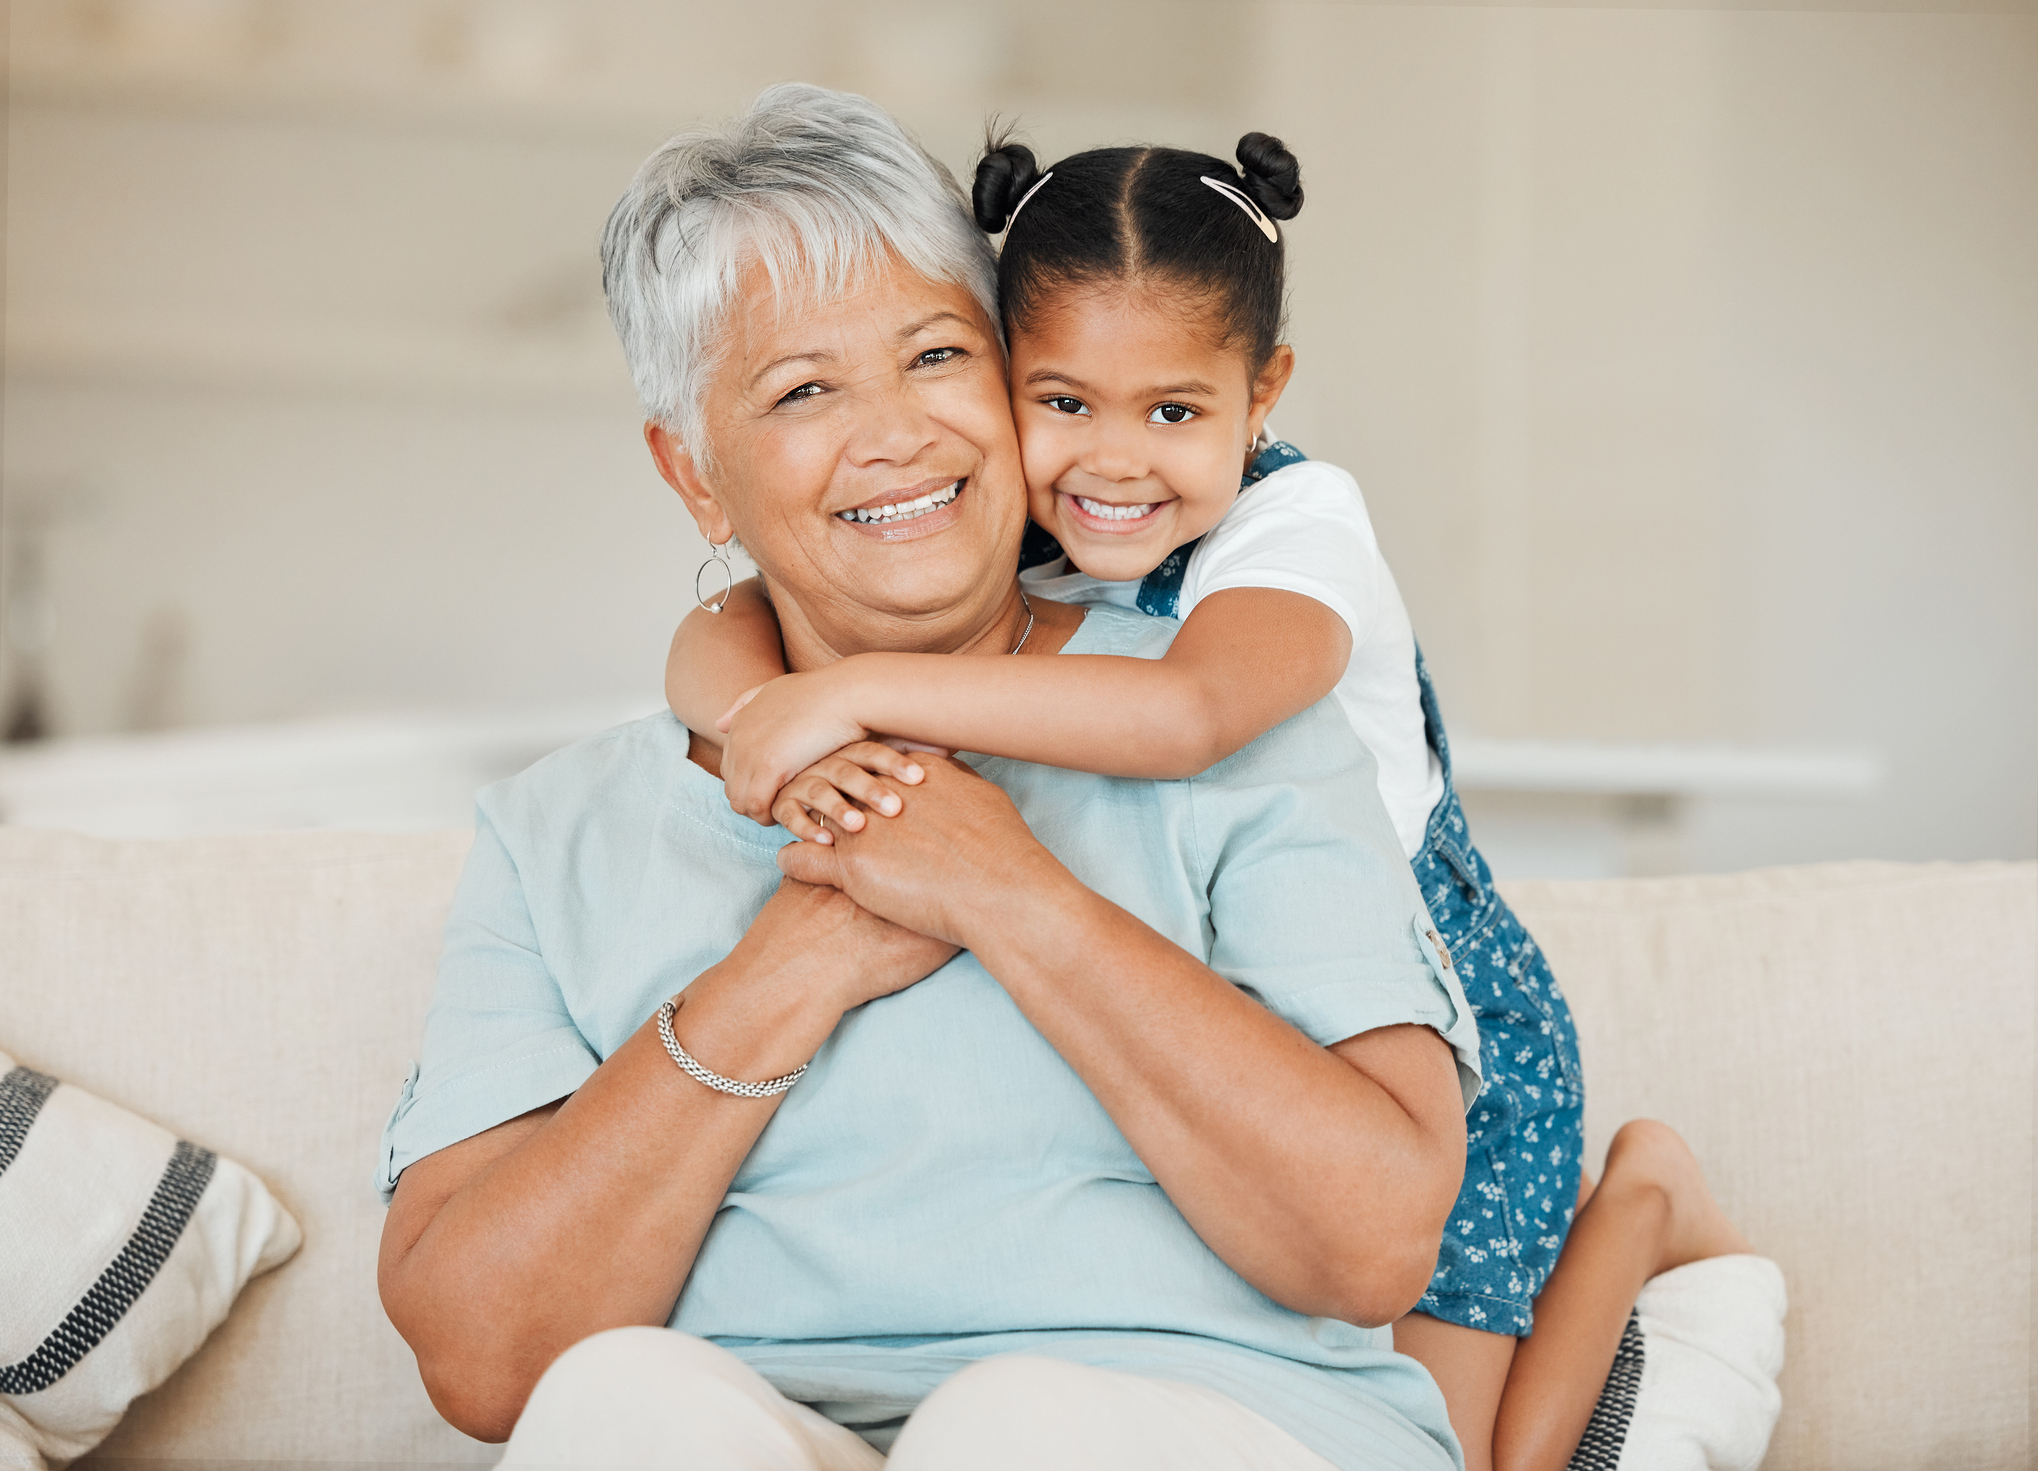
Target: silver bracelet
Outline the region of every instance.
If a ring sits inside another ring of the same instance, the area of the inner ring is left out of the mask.
[[[672,1022],[677,1010],[677,1002],[669,997],[657,1011],[657,1030],[664,1048],[681,1070],[704,1085],[723,1093],[746,1098],[766,1098],[780,1095],[792,1087],[808,1069],[804,1063],[786,1075],[763,1082],[748,1083],[726,1077],[707,1068],[685,1051],[677,1042],[672,1029]]]

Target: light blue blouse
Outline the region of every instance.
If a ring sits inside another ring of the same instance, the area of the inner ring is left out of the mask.
[[[759,1138],[712,1225],[669,1324],[730,1347],[784,1391],[887,1446],[904,1415],[951,1372],[990,1353],[1031,1352],[1203,1384],[1253,1407],[1343,1468],[1460,1465],[1441,1397],[1423,1369],[1389,1351],[1389,1334],[1289,1311],[1252,1288],[1197,1238],[1092,1094],[968,952],[918,984],[847,1014]],[[686,760],[687,732],[663,712],[572,746],[480,794],[477,838],[458,891],[421,1054],[385,1132],[379,1183],[386,1197],[410,1162],[574,1091],[662,1002],[728,953],[780,879],[772,857],[789,836],[733,815],[717,782]],[[1034,832],[1080,880],[1173,940],[1322,1044],[1398,1022],[1432,1025],[1454,1047],[1468,1103],[1479,1085],[1476,1026],[1456,982],[1425,937],[1430,920],[1376,791],[1371,756],[1326,701],[1192,781],[1126,781],[990,758],[973,763],[1011,795]],[[1093,606],[1065,652],[1160,656],[1177,630],[1174,622]]]

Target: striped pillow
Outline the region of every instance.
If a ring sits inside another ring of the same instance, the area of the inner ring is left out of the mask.
[[[1763,1461],[1782,1403],[1776,1380],[1783,1364],[1788,1295],[1780,1268],[1768,1258],[1739,1254],[1699,1260],[1654,1277],[1642,1288],[1596,1408],[1567,1471],[1757,1471]]]
[[[250,1171],[89,1093],[25,1067],[0,1052],[0,1275],[0,1463],[40,1455],[60,1462],[85,1454],[109,1433],[135,1398],[162,1383],[219,1326],[247,1280],[286,1261],[302,1242],[298,1225]]]

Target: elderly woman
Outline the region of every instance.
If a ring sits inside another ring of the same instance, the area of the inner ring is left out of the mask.
[[[1382,1330],[1423,1292],[1464,1164],[1463,1108],[1476,1083],[1476,1035],[1348,723],[1319,706],[1191,782],[1143,783],[1007,762],[931,760],[902,817],[794,845],[727,809],[712,748],[663,713],[571,747],[484,794],[421,1052],[384,1139],[381,1294],[442,1414],[473,1436],[510,1442],[505,1464],[781,1468],[984,1468],[1449,1467],[1457,1458],[1441,1396]],[[1174,625],[1113,610],[1024,601],[1014,575],[1025,504],[992,299],[993,263],[950,176],[871,103],[811,88],[783,87],[726,130],[677,138],[648,161],[613,215],[603,248],[610,305],[647,408],[651,453],[713,544],[740,537],[773,596],[791,669],[880,648],[984,657],[1162,653]],[[934,492],[924,513],[875,525],[843,514]]]

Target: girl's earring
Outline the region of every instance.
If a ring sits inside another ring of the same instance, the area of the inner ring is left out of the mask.
[[[726,544],[719,546],[710,543],[711,557],[701,565],[696,574],[696,597],[700,607],[714,615],[722,611],[733,589],[733,570],[727,555]],[[717,596],[711,601],[703,592],[704,578],[711,588],[714,578],[710,573],[710,568],[718,568],[722,585]]]

